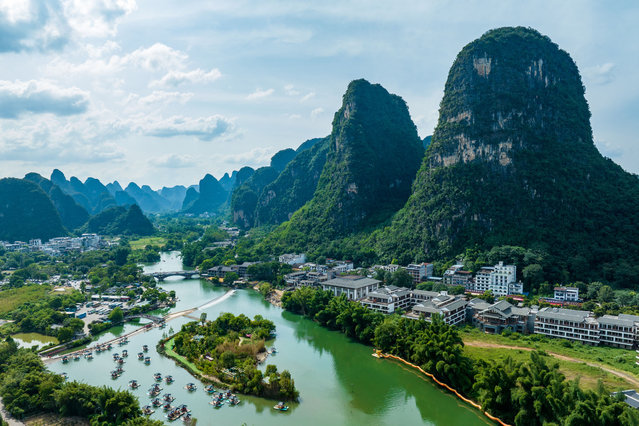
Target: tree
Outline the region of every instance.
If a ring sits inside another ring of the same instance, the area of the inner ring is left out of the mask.
[[[611,302],[614,298],[614,292],[610,286],[608,285],[604,285],[599,289],[598,294],[598,298],[600,302]]]
[[[234,272],[230,272],[226,274],[224,278],[224,284],[228,285],[232,285],[233,283],[239,279],[239,275],[236,273]]]
[[[398,287],[402,287],[413,288],[414,286],[413,277],[404,268],[400,268],[392,274],[390,279],[387,284],[394,285]]]
[[[539,264],[530,264],[522,269],[522,275],[524,279],[525,284],[531,289],[537,287],[544,279],[543,267]]]
[[[202,324],[203,326],[206,321],[207,317],[207,313],[206,312],[202,312],[204,313],[201,313],[200,317],[200,321]]]
[[[118,307],[116,307],[116,308],[112,310],[108,317],[108,318],[113,324],[117,324],[122,322],[124,318],[124,315],[122,309]]]

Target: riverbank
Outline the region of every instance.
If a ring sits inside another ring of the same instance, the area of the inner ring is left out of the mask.
[[[283,309],[281,299],[285,291],[277,289],[272,289],[269,294],[265,296],[265,300],[275,306]],[[259,288],[260,284],[259,282],[252,287],[254,291],[260,292]]]

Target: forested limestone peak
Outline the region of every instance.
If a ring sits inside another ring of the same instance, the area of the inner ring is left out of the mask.
[[[362,79],[350,83],[343,97],[343,104],[334,116],[332,133],[329,138],[327,158],[313,198],[297,212],[278,234],[285,239],[304,240],[320,243],[356,232],[366,227],[374,226],[384,221],[404,204],[410,193],[411,185],[423,155],[422,145],[405,103],[399,96],[391,94],[379,84],[372,84]]]
[[[459,255],[469,248],[489,249],[496,246],[520,246],[533,249],[540,255],[541,276],[553,282],[605,280],[623,285],[626,278],[639,272],[639,229],[632,224],[639,220],[639,185],[636,178],[600,154],[593,143],[589,111],[577,66],[567,53],[545,36],[532,29],[519,27],[493,29],[463,48],[451,67],[440,108],[440,117],[422,166],[415,181],[412,194],[406,205],[396,216],[391,227],[378,237],[378,251],[388,259],[397,258],[402,263],[448,258]]]

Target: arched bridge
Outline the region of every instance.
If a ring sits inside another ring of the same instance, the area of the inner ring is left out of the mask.
[[[155,323],[160,324],[164,322],[166,322],[165,321],[164,317],[155,316],[147,314],[140,314],[136,315],[128,316],[127,319],[144,318],[152,321]]]
[[[195,276],[200,276],[200,272],[195,270],[190,271],[184,271],[162,272],[157,272],[144,274],[144,275],[153,277],[157,279],[158,281],[162,281],[167,278],[173,276],[181,276],[186,279],[190,279]]]

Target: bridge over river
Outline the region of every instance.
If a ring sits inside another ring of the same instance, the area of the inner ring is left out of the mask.
[[[160,281],[162,281],[169,277],[176,276],[180,276],[186,279],[190,279],[195,276],[200,277],[200,272],[196,270],[192,270],[188,271],[181,271],[163,272],[165,271],[159,272],[148,273],[142,274],[146,276],[150,276]]]

